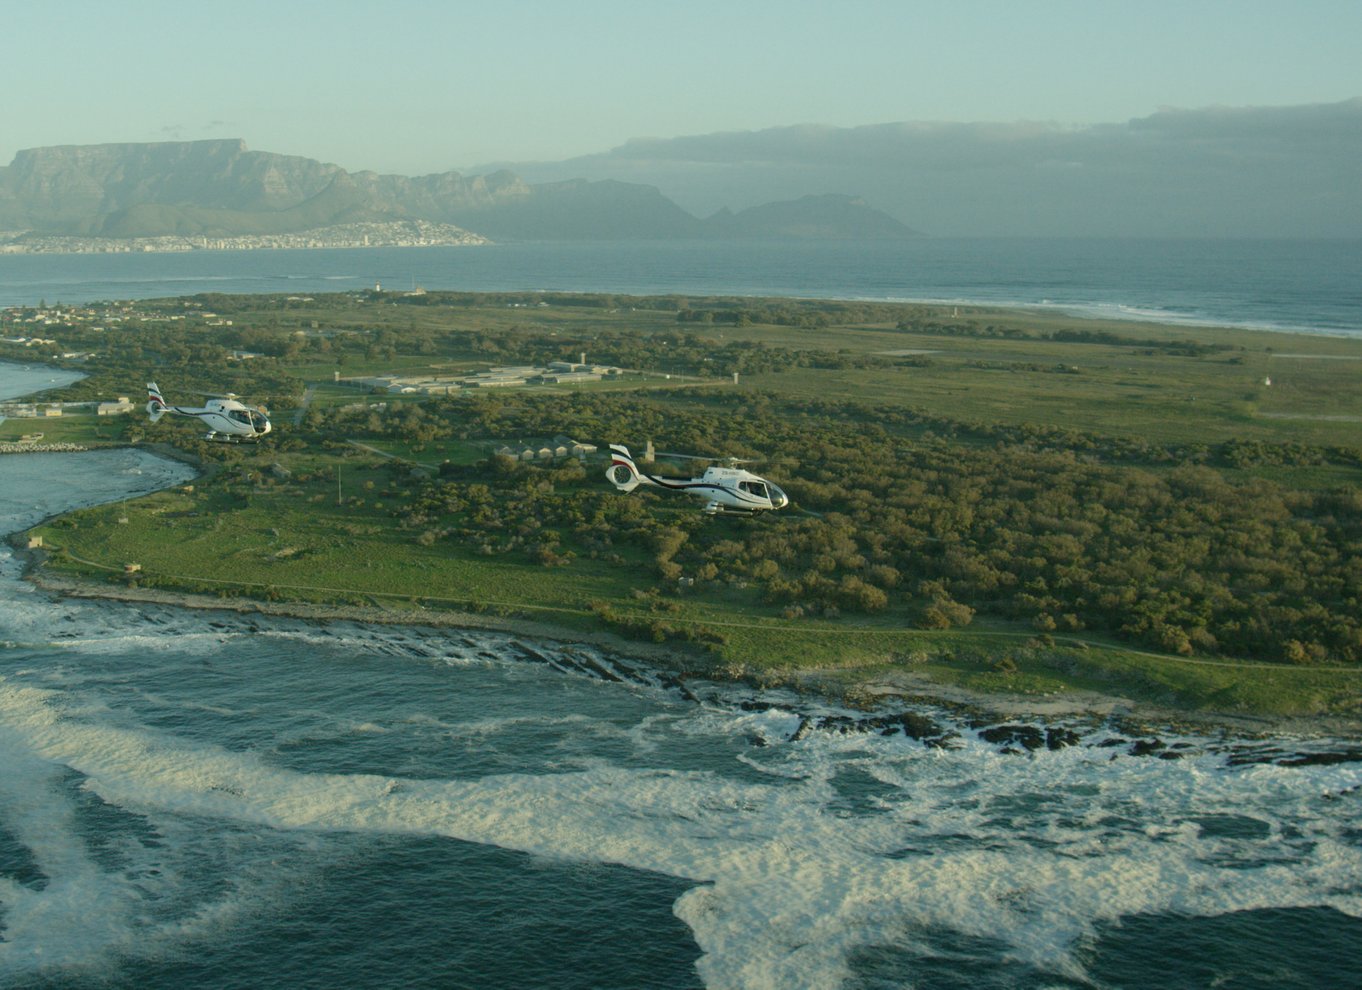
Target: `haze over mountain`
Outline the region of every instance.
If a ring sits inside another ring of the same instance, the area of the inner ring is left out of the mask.
[[[362,221],[419,219],[457,226],[494,239],[738,237],[875,238],[911,236],[917,231],[948,236],[1362,237],[1362,97],[1330,104],[1162,111],[1121,124],[1066,126],[1050,123],[892,123],[846,128],[811,125],[630,141],[609,151],[559,162],[515,163],[414,177],[349,171],[308,158],[248,150],[240,139],[50,147],[21,151],[0,174],[0,229],[106,236],[273,234]]]
[[[508,165],[530,182],[545,182],[572,176],[650,184],[698,216],[831,189],[853,192],[895,218],[929,234],[949,236],[1362,237],[1362,97],[1341,102],[1283,107],[1215,107],[1193,110],[1164,110],[1123,123],[1071,126],[1048,123],[962,123],[904,122],[855,127],[799,126],[631,141],[604,153],[557,162]]]
[[[795,201],[701,219],[686,212],[651,186],[608,179],[593,182],[577,178],[531,185],[506,169],[468,178],[455,172],[415,177],[354,172],[310,159],[248,150],[241,140],[49,147],[19,151],[11,165],[0,170],[0,229],[103,238],[128,238],[170,235],[217,237],[282,234],[352,223],[417,219],[449,224],[496,239],[560,239],[717,237],[874,238],[913,236],[913,231],[857,199],[843,195],[804,196]]]

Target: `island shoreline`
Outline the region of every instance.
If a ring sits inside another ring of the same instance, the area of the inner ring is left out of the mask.
[[[375,596],[373,606],[310,603],[305,601],[270,601],[238,595],[227,597],[166,589],[123,586],[56,575],[43,567],[45,551],[24,548],[17,532],[9,539],[22,563],[22,579],[55,596],[162,605],[179,608],[284,617],[319,623],[339,621],[436,630],[483,630],[545,642],[588,645],[650,665],[668,674],[750,686],[755,691],[770,688],[791,689],[805,696],[862,709],[919,704],[962,708],[1001,720],[1085,718],[1255,735],[1274,734],[1362,738],[1362,719],[1338,714],[1251,714],[1187,708],[1078,689],[1040,696],[979,690],[942,682],[910,669],[889,671],[841,667],[747,670],[726,665],[703,648],[679,643],[655,644],[625,637],[606,630],[583,630],[542,620],[451,609],[410,610],[383,607]],[[99,449],[133,449],[182,463],[196,471],[195,482],[210,477],[215,468],[190,452],[165,443],[111,443]],[[1304,337],[1320,335],[1282,328],[1271,332]],[[990,306],[997,309],[1031,311],[1029,306]],[[70,512],[70,508],[52,514],[47,521]],[[117,504],[135,496],[125,496],[107,504]]]
[[[228,598],[165,589],[118,587],[53,575],[43,571],[44,551],[14,545],[13,550],[22,563],[21,579],[55,597],[156,605],[189,610],[296,619],[321,625],[338,622],[433,631],[485,631],[565,646],[586,645],[646,666],[681,683],[693,678],[756,690],[787,689],[809,700],[865,711],[899,711],[912,706],[944,708],[980,724],[1030,720],[1044,722],[1074,720],[1111,724],[1130,733],[1186,732],[1246,738],[1280,737],[1349,740],[1362,739],[1362,722],[1337,716],[1264,715],[1179,709],[1086,690],[1043,697],[980,691],[942,683],[908,671],[862,677],[852,668],[764,671],[760,681],[734,676],[700,649],[640,642],[605,631],[582,631],[532,619],[487,616],[458,611],[432,611],[421,617],[380,607],[263,600],[236,596]]]

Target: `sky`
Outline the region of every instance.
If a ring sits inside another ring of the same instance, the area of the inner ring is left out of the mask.
[[[1270,107],[1332,103],[1362,96],[1362,4],[1354,0],[1027,0],[824,0],[637,0],[388,2],[71,0],[50,4],[0,0],[5,45],[0,67],[0,165],[21,149],[50,145],[241,137],[251,149],[320,159],[348,169],[412,175],[473,170],[484,163],[554,161],[603,152],[634,140],[820,124],[844,129],[896,122],[1039,122],[1075,126],[1126,122],[1171,108]]]

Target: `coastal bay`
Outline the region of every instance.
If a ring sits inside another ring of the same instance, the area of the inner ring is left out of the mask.
[[[882,242],[668,241],[504,242],[477,247],[367,248],[255,251],[205,250],[158,253],[0,255],[0,306],[165,298],[201,293],[317,293],[363,291],[378,283],[393,289],[493,293],[540,292],[854,300],[1027,308],[1099,319],[1205,327],[1244,327],[1343,336],[1362,334],[1362,305],[1354,289],[1362,263],[1362,240],[1161,240],[934,237]]]

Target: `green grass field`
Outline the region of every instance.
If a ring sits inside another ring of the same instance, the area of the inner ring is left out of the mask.
[[[0,442],[18,442],[22,437],[43,434],[40,443],[115,443],[125,441],[132,420],[126,416],[99,417],[93,414],[67,414],[57,417],[27,418],[8,418],[0,422]]]

